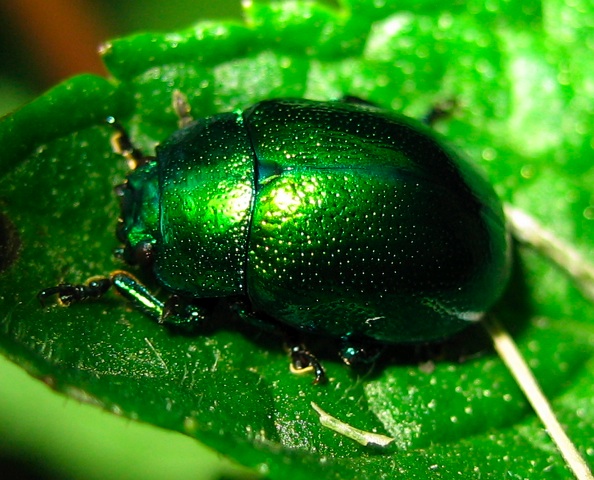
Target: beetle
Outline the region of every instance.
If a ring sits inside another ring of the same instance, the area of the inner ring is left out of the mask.
[[[134,148],[124,129],[111,119],[117,131],[116,149],[135,164],[124,183],[116,189],[122,208],[116,234],[124,246],[120,254],[129,265],[137,264],[147,269],[171,296],[163,303],[129,273],[120,270],[107,277],[94,277],[84,285],[63,284],[40,291],[41,302],[54,294],[65,304],[102,296],[111,286],[157,322],[169,324],[199,323],[209,316],[209,299],[232,299],[240,317],[250,322],[342,339],[341,357],[348,365],[367,360],[367,344],[393,344],[425,342],[447,338],[481,318],[501,296],[510,272],[510,244],[500,200],[485,178],[431,129],[420,122],[352,99],[324,102],[299,99],[262,100],[249,108],[193,120],[180,94],[175,103],[182,127],[156,148],[156,157],[147,157]],[[315,370],[315,383],[324,379],[324,370],[314,355],[297,342],[290,350],[293,368]]]

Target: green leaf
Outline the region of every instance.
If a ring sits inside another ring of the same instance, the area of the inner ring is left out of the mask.
[[[0,349],[15,362],[57,390],[125,416],[189,435],[272,478],[443,478],[541,478],[572,478],[568,470],[479,326],[435,348],[395,347],[372,372],[356,372],[336,361],[333,346],[309,338],[310,348],[320,353],[329,377],[328,385],[312,386],[311,377],[292,375],[279,338],[238,323],[223,304],[208,328],[196,335],[176,335],[155,324],[111,294],[95,302],[41,308],[35,298],[39,289],[62,282],[76,282],[123,267],[110,253],[118,246],[113,232],[119,209],[111,189],[126,177],[126,162],[111,150],[105,116],[114,115],[125,125],[137,145],[148,154],[177,127],[170,99],[175,88],[188,95],[194,115],[204,116],[249,105],[260,99],[290,95],[329,100],[349,93],[412,116],[422,117],[437,103],[455,100],[454,113],[439,123],[439,129],[484,168],[503,198],[535,216],[589,259],[594,255],[594,71],[592,63],[594,9],[589,2],[534,1],[450,2],[416,1],[409,5],[353,0],[334,10],[309,1],[247,5],[244,23],[202,23],[186,31],[169,34],[140,34],[106,44],[102,54],[114,78],[83,76],[69,80],[0,122],[0,194]],[[566,277],[538,254],[523,247],[516,250],[515,276],[496,313],[512,332],[573,440],[592,463],[591,439],[594,435],[594,307],[583,299]],[[387,447],[365,446],[353,440],[362,430],[394,438]],[[312,402],[338,422],[322,424]]]

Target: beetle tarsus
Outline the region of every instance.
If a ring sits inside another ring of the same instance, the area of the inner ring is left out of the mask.
[[[291,366],[292,373],[303,373],[313,371],[315,377],[312,384],[320,384],[326,382],[326,377],[324,369],[318,359],[301,344],[290,346]]]
[[[42,290],[38,293],[37,297],[43,307],[45,307],[45,303],[48,298],[57,295],[60,303],[66,306],[78,302],[90,299],[96,299],[102,296],[108,291],[112,284],[111,279],[106,277],[94,277],[84,284],[62,284]]]

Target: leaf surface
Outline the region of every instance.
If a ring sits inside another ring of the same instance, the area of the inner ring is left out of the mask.
[[[541,478],[572,478],[555,449],[478,325],[438,347],[394,347],[372,372],[356,372],[337,362],[333,346],[309,338],[310,348],[319,353],[329,376],[328,385],[312,386],[310,376],[291,375],[280,338],[240,324],[222,304],[205,330],[195,335],[174,334],[154,324],[114,295],[65,308],[53,304],[42,310],[35,297],[39,289],[62,282],[79,282],[123,267],[110,253],[118,246],[113,233],[119,210],[112,188],[125,179],[126,162],[111,150],[105,116],[114,115],[125,125],[137,145],[148,154],[177,127],[170,99],[175,88],[188,95],[194,115],[204,116],[245,107],[260,99],[287,96],[329,99],[351,94],[420,119],[439,103],[455,101],[454,113],[436,125],[451,141],[483,167],[503,199],[527,211],[588,258],[594,257],[594,127],[593,8],[588,2],[533,1],[448,3],[419,0],[397,8],[390,2],[352,1],[335,10],[310,2],[255,3],[246,8],[245,23],[206,23],[172,34],[140,34],[108,43],[102,52],[113,78],[77,77],[59,86],[0,122],[0,253],[0,349],[12,360],[59,391],[123,415],[190,435],[272,478],[308,479],[317,474],[324,478]],[[551,263],[527,248],[517,248],[512,283],[496,312],[514,335],[573,440],[592,463],[591,439],[594,435],[594,308]],[[347,425],[396,439],[388,448],[364,446],[322,425],[310,402]]]

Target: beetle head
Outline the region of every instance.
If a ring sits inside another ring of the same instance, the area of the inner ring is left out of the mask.
[[[156,169],[156,163],[153,161],[139,167],[129,174],[125,183],[117,186],[115,190],[117,195],[120,199],[121,213],[116,231],[118,239],[124,244],[123,255],[124,260],[129,264],[150,265],[153,259],[153,248],[156,241],[156,235],[159,219],[159,193]]]

